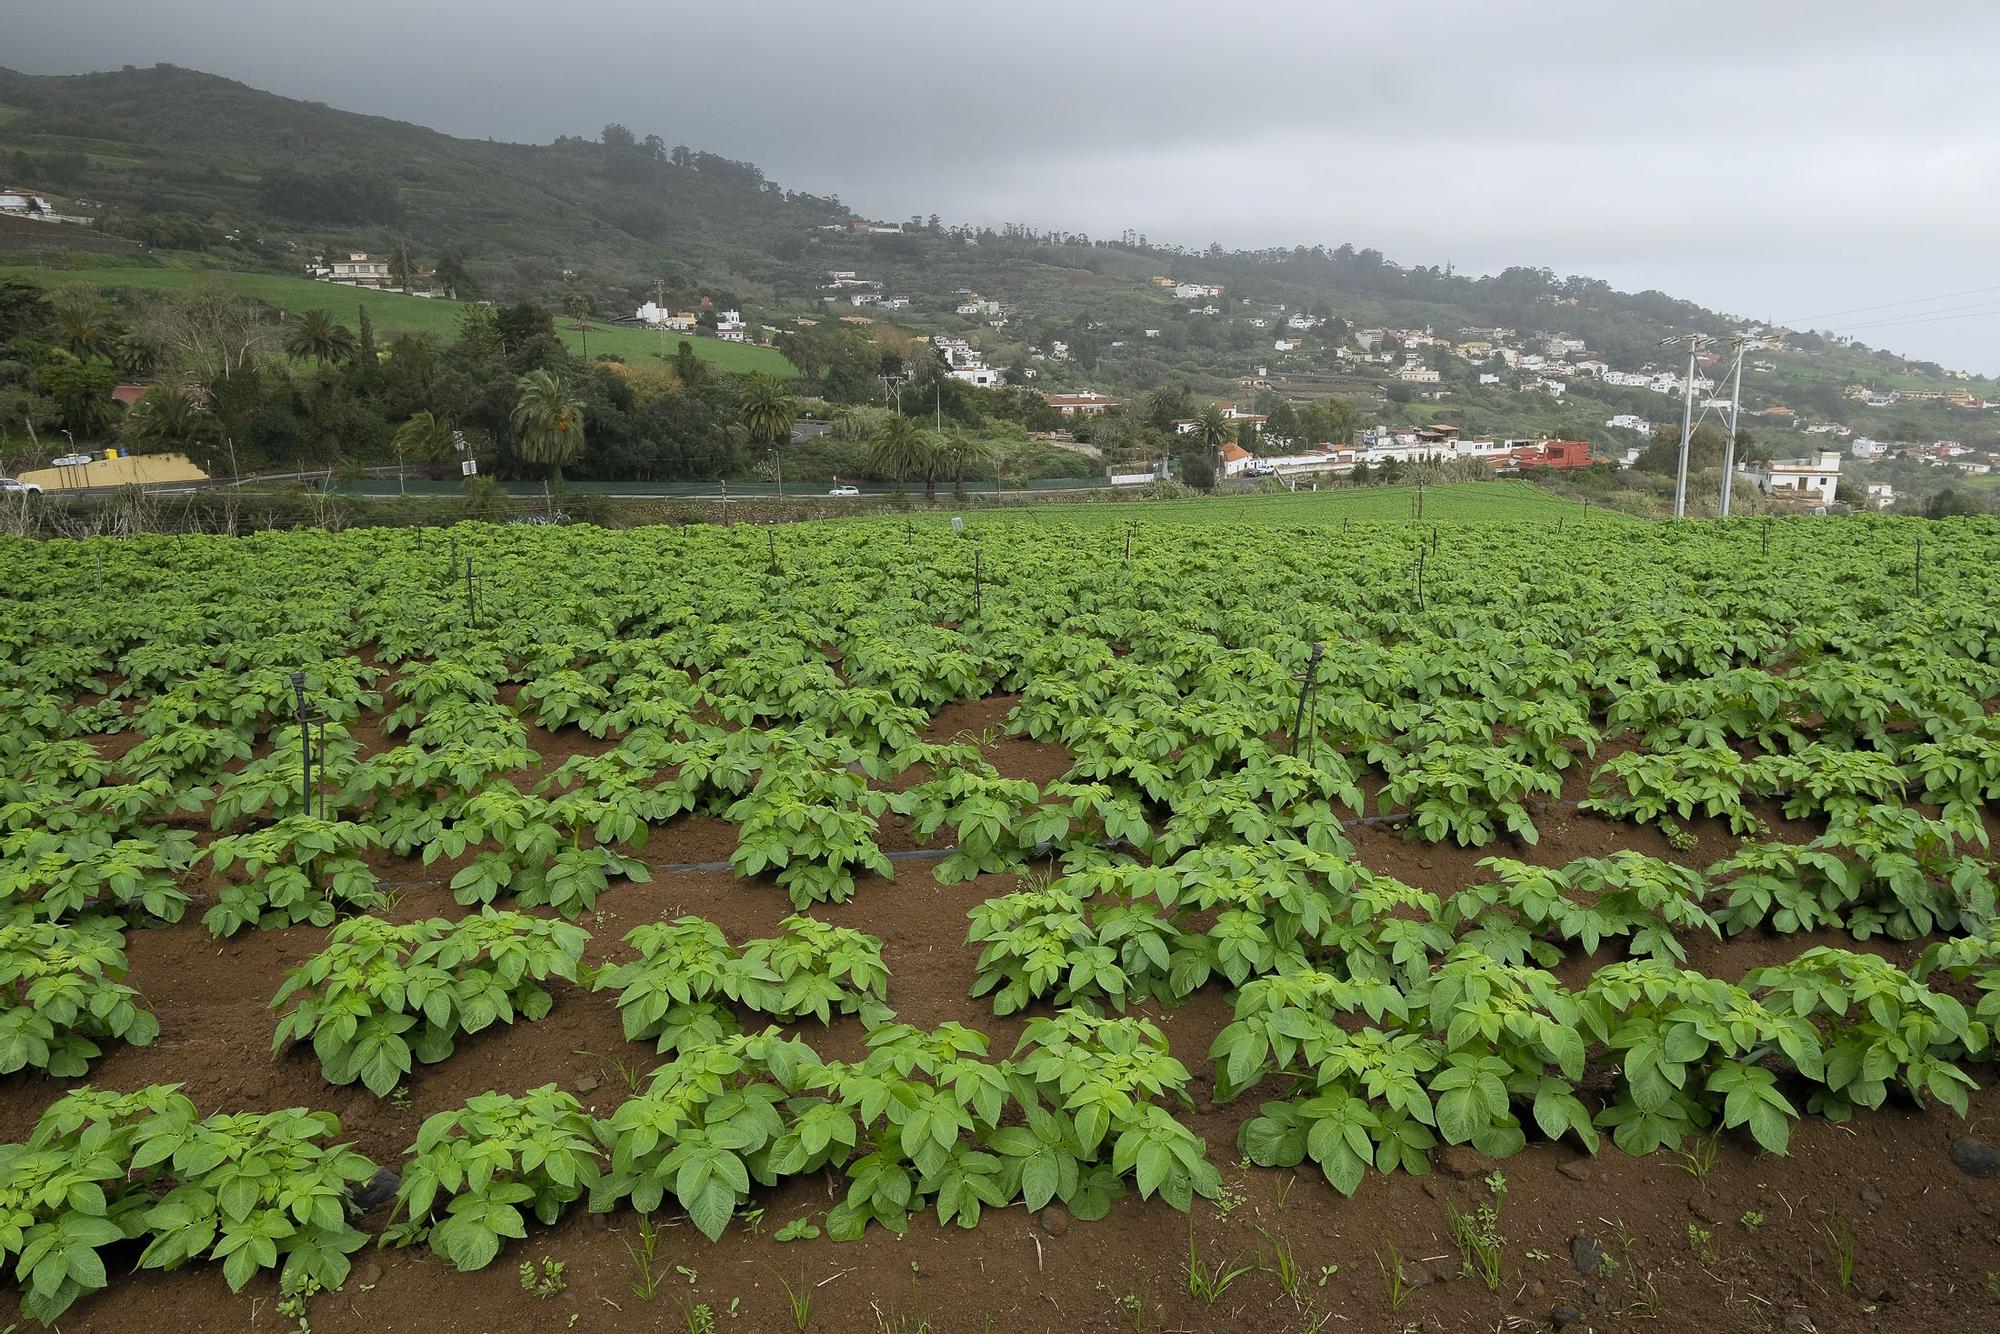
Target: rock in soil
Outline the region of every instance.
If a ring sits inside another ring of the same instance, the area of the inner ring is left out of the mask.
[[[1052,1237],[1060,1237],[1068,1231],[1071,1219],[1067,1211],[1059,1206],[1050,1206],[1041,1211],[1038,1217],[1038,1225],[1045,1235]]]
[[[1558,1306],[1551,1312],[1550,1319],[1551,1326],[1558,1331],[1583,1324],[1584,1317],[1576,1308],[1568,1306]]]
[[[1862,1189],[1859,1196],[1863,1204],[1871,1210],[1878,1210],[1883,1207],[1886,1202],[1884,1197],[1877,1191],[1871,1187]]]
[[[1590,1180],[1590,1170],[1586,1162],[1581,1160],[1569,1159],[1559,1163],[1557,1169],[1560,1174],[1574,1181],[1582,1182]]]
[[[1978,1179],[1990,1179],[2000,1174],[2000,1152],[1982,1141],[1968,1137],[1962,1137],[1953,1142],[1950,1151],[1951,1162],[1965,1175]]]
[[[379,1168],[368,1181],[352,1189],[350,1195],[357,1209],[366,1212],[393,1197],[399,1187],[399,1176],[386,1168]]]
[[[1588,1276],[1598,1271],[1604,1258],[1604,1253],[1599,1243],[1592,1237],[1577,1234],[1570,1242],[1570,1251],[1574,1268],[1578,1274]]]
[[[1475,1178],[1485,1174],[1489,1160],[1472,1149],[1461,1145],[1448,1145],[1437,1151],[1433,1158],[1433,1164],[1440,1173],[1455,1180],[1465,1180]]]

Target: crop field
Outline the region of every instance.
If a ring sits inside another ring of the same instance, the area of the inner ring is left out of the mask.
[[[465,303],[336,285],[281,275],[220,270],[144,266],[94,267],[68,270],[0,265],[0,274],[53,285],[80,283],[109,288],[124,287],[173,290],[209,283],[289,312],[323,308],[352,329],[359,309],[366,309],[378,334],[423,333],[447,341],[455,337]],[[706,338],[688,339],[697,356],[733,373],[759,371],[788,377],[796,372],[776,350]],[[590,355],[614,354],[634,363],[656,360],[663,344],[659,334],[624,328],[593,328],[587,338]],[[573,351],[584,351],[585,336],[568,327],[574,322],[557,315],[557,333]],[[670,356],[680,340],[670,335],[665,348]]]
[[[1284,493],[1219,494],[1178,500],[1123,501],[1115,505],[1073,503],[1013,508],[1007,512],[1029,522],[1105,526],[1160,521],[1205,525],[1242,523],[1311,526],[1329,523],[1473,523],[1501,521],[1562,526],[1581,523],[1627,524],[1641,522],[1633,517],[1556,496],[1528,482],[1510,479],[1422,487],[1420,519],[1415,486],[1344,486]]]
[[[977,515],[964,535],[895,518],[769,528],[460,527],[0,544],[0,1329],[376,1331],[1978,1330],[2000,1314],[2000,1098],[1991,1089],[2000,986],[1993,835],[2000,832],[2000,521],[1874,518],[1668,525],[1608,520],[1345,522],[1295,496],[1292,524]]]

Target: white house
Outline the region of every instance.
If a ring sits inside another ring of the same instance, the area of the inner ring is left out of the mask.
[[[867,292],[859,292],[854,294],[849,298],[852,305],[856,307],[860,307],[878,304],[881,300],[879,293]]]
[[[1044,395],[1045,401],[1063,415],[1096,415],[1118,405],[1118,401],[1106,395],[1085,390],[1074,394],[1049,393]]]
[[[1161,335],[1162,331],[1157,328],[1148,328],[1143,331],[1145,337],[1149,339],[1158,339]]]
[[[1177,284],[1174,290],[1177,298],[1188,299],[1206,297],[1221,298],[1225,290],[1222,285],[1182,282]]]
[[[1436,384],[1440,382],[1441,376],[1439,371],[1427,367],[1417,366],[1406,366],[1397,373],[1397,379],[1403,383],[1424,384]]]
[[[1643,434],[1651,435],[1654,425],[1647,419],[1635,414],[1616,414],[1606,422],[1606,426],[1615,429],[1629,430]]]
[[[950,378],[981,388],[998,388],[1003,382],[1001,370],[977,362],[973,362],[960,366],[956,366],[947,372]]]
[[[1289,352],[1299,349],[1303,344],[1303,340],[1295,338],[1279,338],[1274,340],[1274,350],[1281,352]]]
[[[910,307],[910,297],[887,297],[880,302],[881,307],[885,309],[906,309]]]
[[[1320,321],[1305,313],[1301,312],[1291,315],[1286,322],[1287,327],[1299,331],[1305,331],[1310,330],[1318,326]]]
[[[324,268],[323,280],[339,284],[365,287],[386,288],[394,285],[387,258],[372,256],[366,252],[348,252],[344,258],[336,258]]]
[[[1885,456],[1888,450],[1888,444],[1865,437],[1853,439],[1850,448],[1852,456],[1858,459],[1867,460],[1879,459]]]
[[[43,196],[16,188],[0,192],[0,212],[11,213],[27,213],[31,212],[48,213],[53,211],[49,201]]]
[[[1774,498],[1807,501],[1827,506],[1834,502],[1841,464],[1841,453],[1837,450],[1822,450],[1814,459],[1779,460],[1767,464],[1745,463],[1740,470],[1764,492]]]
[[[675,312],[654,302],[648,301],[637,308],[635,315],[639,321],[652,327],[668,329],[683,332],[691,332],[698,322],[693,314],[685,312]]]
[[[1877,509],[1885,509],[1893,505],[1897,498],[1891,483],[1867,483],[1866,490],[1867,500],[1870,507]]]
[[[1502,377],[1498,374],[1482,372],[1478,377],[1478,383],[1482,386],[1500,385]]]

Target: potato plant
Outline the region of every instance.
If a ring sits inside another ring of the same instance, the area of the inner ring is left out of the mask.
[[[167,923],[179,921],[190,899],[179,879],[197,857],[193,836],[186,831],[146,826],[129,837],[118,837],[101,823],[94,822],[60,832],[30,827],[11,835],[0,835],[0,909],[19,909],[50,919],[72,918],[86,912],[110,912]]]
[[[138,1268],[174,1269],[195,1260],[218,1260],[231,1292],[239,1291],[262,1270],[277,1268],[288,1285],[309,1279],[330,1290],[345,1283],[352,1253],[368,1240],[349,1220],[349,1190],[375,1173],[374,1164],[346,1147],[323,1143],[340,1133],[332,1114],[299,1109],[202,1117],[174,1085],[153,1085],[127,1094],[80,1088],[51,1104],[25,1143],[0,1146],[0,1261],[12,1259],[23,1286],[22,1313],[51,1326],[78,1298],[107,1285],[104,1249],[128,1241],[143,1242]]]
[[[553,978],[574,982],[587,933],[573,925],[489,908],[455,923],[435,918],[398,927],[364,915],[336,925],[325,949],[288,974],[270,1006],[283,1011],[271,1045],[275,1056],[291,1043],[310,1040],[327,1081],[339,1086],[359,1081],[379,1097],[393,1092],[417,1062],[432,1064],[450,1057],[459,1034],[475,1034],[494,1024],[544,1018],[554,1002],[544,983]]]
[[[637,1041],[653,1040],[661,1053],[709,1042],[737,1030],[731,1004],[786,1021],[812,1016],[827,1024],[837,1014],[861,1014],[868,1022],[885,1015],[888,973],[881,960],[881,940],[852,929],[834,927],[797,915],[784,919],[780,936],[750,940],[740,948],[731,946],[717,926],[698,916],[642,925],[626,935],[625,943],[638,952],[639,958],[599,970],[591,980],[593,990],[615,989],[626,1038]]]
[[[342,910],[371,911],[384,903],[374,875],[356,853],[380,845],[380,836],[372,826],[348,820],[332,820],[294,813],[261,830],[218,838],[205,849],[208,860],[218,875],[236,868],[249,879],[224,884],[216,904],[203,916],[203,923],[216,936],[229,936],[246,927],[268,929],[302,924],[329,925]]]
[[[153,1042],[159,1025],[135,989],[125,984],[126,960],[121,933],[112,925],[96,919],[68,926],[32,919],[0,926],[0,1076],[31,1068],[62,1079],[86,1074],[90,1061],[102,1054],[101,1042],[120,1041],[139,1047]]]
[[[520,1096],[486,1093],[426,1118],[410,1148],[397,1190],[398,1222],[384,1234],[384,1244],[407,1245],[422,1241],[462,1272],[483,1268],[494,1260],[505,1240],[525,1237],[527,1215],[552,1226],[568,1206],[589,1193],[601,1177],[603,1152],[597,1137],[597,1125],[572,1096],[547,1084]]]

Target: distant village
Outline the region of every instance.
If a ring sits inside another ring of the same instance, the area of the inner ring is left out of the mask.
[[[1408,401],[1443,402],[1465,384],[1562,400],[1580,381],[1657,394],[1668,403],[1693,395],[1699,414],[1729,414],[1736,406],[1716,378],[1728,372],[1716,350],[1698,353],[1693,376],[1674,366],[1616,367],[1575,336],[1493,327],[1355,328],[1325,314],[1239,300],[1233,311],[1225,285],[1155,274],[1148,281],[1192,319],[1235,317],[1269,336],[1269,355],[1236,378],[1238,389],[1251,396],[1283,385],[1294,371],[1318,379],[1327,369],[1409,389]],[[1368,427],[1341,441],[1294,440],[1265,433],[1265,417],[1236,402],[1216,403],[1226,422],[1251,425],[1257,453],[1231,442],[1220,451],[1219,468],[1228,477],[1314,478],[1394,463],[1476,461],[1500,471],[1573,470],[1604,462],[1628,467],[1659,429],[1677,427],[1681,405],[1657,415],[1627,411],[1608,416],[1603,427],[1635,442],[1622,448],[1561,439],[1470,439],[1452,424]],[[1773,405],[1740,413],[1745,424],[1781,428],[1818,439],[1801,457],[1739,464],[1741,475],[1771,496],[1813,505],[1833,503],[1842,461],[1897,459],[1973,477],[2000,470],[2000,454],[1942,438],[1928,442],[1876,440],[1833,421],[1810,421],[1789,406]],[[1008,370],[989,363],[972,333],[932,335],[946,376],[981,390],[1037,381],[1047,366],[1057,382],[1076,379],[1072,347],[1053,336],[1027,347],[1026,357]],[[433,269],[408,256],[346,250],[309,256],[303,272],[316,281],[431,298],[452,297]],[[706,296],[671,305],[664,292],[605,323],[770,347],[781,330],[770,325],[749,326],[739,310],[714,307]],[[860,326],[911,308],[913,299],[854,269],[828,269],[817,280],[824,314],[791,316],[793,325],[809,327],[825,317]],[[1865,409],[1931,404],[1974,413],[2000,407],[1967,388],[1884,388],[1847,384],[1843,398]],[[60,201],[43,192],[12,186],[0,190],[0,216],[82,228],[95,225],[89,200]],[[1024,312],[1017,303],[962,287],[954,293],[953,313],[997,333],[1022,324]],[[1067,384],[1041,396],[1062,417],[1088,417],[1121,407],[1116,396]],[[1754,326],[1745,330],[1745,377],[1772,374],[1786,335]],[[828,229],[871,235],[903,233],[902,225],[857,221]],[[1868,504],[1885,508],[1897,498],[1889,484],[1867,484]],[[1158,340],[1165,330],[1147,326],[1127,333]],[[1470,365],[1446,380],[1447,356]]]

